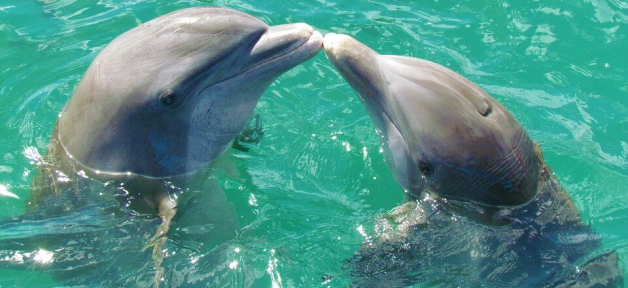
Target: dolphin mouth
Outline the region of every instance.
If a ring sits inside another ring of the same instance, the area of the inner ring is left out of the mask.
[[[329,33],[327,34],[326,34],[323,41],[323,45],[324,51],[327,57],[329,58],[334,55],[334,42],[338,40],[340,40],[341,35],[334,33]]]
[[[251,52],[252,56],[267,58],[273,55],[281,57],[280,56],[287,54],[301,47],[305,44],[312,40],[316,40],[312,42],[320,42],[317,48],[319,49],[322,45],[322,35],[313,29],[310,25],[303,23],[297,23],[295,24],[288,24],[272,26],[262,35],[255,45]]]
[[[356,91],[361,96],[365,95],[372,99],[369,100],[376,102],[383,110],[384,106],[380,99],[374,95],[375,91],[379,91],[381,87],[374,83],[383,78],[380,74],[378,63],[376,58],[379,54],[369,48],[351,37],[346,35],[340,34],[330,33],[325,35],[323,47],[326,56],[329,60]]]
[[[389,80],[382,74],[379,59],[380,54],[348,35],[329,33],[324,36],[324,52],[331,63],[335,66],[342,76],[354,89],[376,127],[378,135],[400,135],[400,140],[407,144],[416,142],[416,139],[408,138],[403,128],[408,126],[401,117],[396,116],[394,110],[398,110],[401,105],[389,88]],[[422,189],[420,186],[410,188],[417,190]]]
[[[319,52],[323,44],[323,37],[321,33],[315,30],[310,26],[304,23],[290,24],[272,26],[261,36],[251,51],[252,64],[237,73],[212,84],[202,90],[207,90],[214,86],[238,77],[243,74],[262,69],[267,66],[274,66],[275,73],[269,73],[269,76],[276,77],[295,66],[312,58]],[[283,63],[276,63],[284,59]]]
[[[327,57],[340,73],[356,91],[372,118],[376,117],[391,124],[397,131],[401,131],[397,123],[388,110],[391,104],[399,105],[393,97],[391,103],[385,104],[386,100],[383,94],[388,90],[385,85],[377,85],[378,82],[387,83],[385,77],[381,75],[379,65],[377,59],[378,53],[351,37],[343,34],[330,33],[325,35],[323,42],[323,48]]]
[[[298,63],[305,61],[316,55],[323,45],[323,38],[321,33],[313,29],[310,25],[303,23],[298,23],[294,24],[290,24],[271,26],[267,32],[260,38],[252,50],[251,55],[259,61],[252,61],[254,64],[243,71],[244,72],[274,61],[278,59],[287,57],[295,54],[299,54],[294,61]]]

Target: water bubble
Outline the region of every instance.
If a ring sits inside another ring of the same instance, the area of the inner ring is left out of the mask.
[[[365,230],[363,226],[361,225],[359,225],[356,230],[358,231],[360,235],[366,238],[367,238],[367,233],[366,235]]]
[[[238,265],[238,261],[234,261],[229,264],[229,268],[233,270],[237,269]]]
[[[348,152],[350,152],[352,149],[349,143],[347,142],[343,142],[342,145],[346,148],[344,149]]]
[[[254,206],[255,207],[259,206],[258,203],[258,201],[255,195],[254,194],[250,194],[249,197],[248,202],[250,206]]]

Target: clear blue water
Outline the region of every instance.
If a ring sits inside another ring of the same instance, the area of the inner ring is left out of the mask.
[[[305,21],[320,31],[349,34],[379,52],[425,58],[451,68],[478,84],[505,105],[543,148],[545,158],[578,207],[584,220],[602,237],[603,250],[616,250],[624,261],[628,258],[628,52],[628,2],[616,0],[542,1],[279,1],[151,1],[1,0],[0,5],[0,211],[0,220],[23,215],[35,168],[33,151],[44,154],[54,123],[88,65],[107,43],[123,32],[153,18],[180,8],[205,5],[235,8],[255,16],[272,25]],[[372,230],[379,215],[402,203],[403,194],[385,165],[374,128],[356,95],[322,54],[283,75],[266,92],[255,110],[263,118],[265,134],[260,143],[246,152],[234,151],[233,165],[242,177],[223,172],[216,176],[238,215],[243,234],[231,240],[204,246],[181,232],[166,243],[169,255],[164,263],[172,274],[205,275],[204,283],[264,287],[347,286],[351,281],[342,263],[351,257]],[[29,251],[75,250],[76,263],[91,263],[95,265],[70,265],[67,271],[56,271],[68,279],[85,279],[85,283],[111,283],[117,277],[131,283],[142,283],[152,275],[150,257],[140,251],[156,224],[153,218],[137,215],[129,219],[107,214],[107,206],[90,207],[59,217],[1,226],[0,245],[10,240],[24,245],[11,249]],[[8,265],[0,261],[0,287],[52,287],[64,282],[42,267]],[[92,253],[87,247],[102,247]]]

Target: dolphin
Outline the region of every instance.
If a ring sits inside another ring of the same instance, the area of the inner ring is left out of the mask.
[[[518,287],[571,285],[575,281],[615,287],[623,284],[622,270],[618,268],[617,254],[613,251],[594,258],[590,255],[599,247],[599,237],[581,222],[578,210],[544,161],[540,148],[507,109],[479,87],[450,69],[426,60],[407,57],[381,55],[349,36],[330,33],[324,37],[324,50],[329,60],[357,93],[373,122],[383,147],[387,163],[395,179],[407,193],[409,202],[397,208],[388,216],[398,227],[383,226],[387,232],[369,243],[351,260],[353,275],[362,280],[360,286],[383,286],[395,283],[406,285],[433,283],[433,279],[456,286],[503,286]]]
[[[61,113],[51,138],[51,155],[56,162],[71,161],[74,168],[101,180],[141,178],[143,183],[155,179],[184,179],[212,163],[226,152],[247,123],[260,96],[278,76],[316,55],[322,45],[322,36],[304,23],[269,26],[258,19],[241,12],[223,8],[201,7],[179,10],[147,22],[117,37],[101,51],[85,73],[71,98]],[[130,192],[145,202],[140,205],[158,207],[166,195],[157,190]]]
[[[138,212],[157,213],[163,220],[147,247],[153,247],[153,256],[158,271],[164,255],[161,249],[178,206],[177,197],[192,185],[203,188],[209,171],[232,146],[234,139],[243,131],[264,91],[283,73],[315,56],[322,46],[322,35],[305,23],[270,26],[250,15],[230,9],[207,7],[199,7],[175,11],[147,22],[115,38],[98,54],[85,73],[59,117],[52,134],[48,151],[33,182],[29,206],[35,209],[54,202],[54,197],[72,191],[80,200],[85,177],[105,184],[118,183],[125,204]],[[214,220],[227,222],[228,215],[216,215],[225,201],[224,195],[211,195],[208,201],[187,201],[201,208],[199,213],[213,216]],[[157,271],[156,286],[161,277]]]

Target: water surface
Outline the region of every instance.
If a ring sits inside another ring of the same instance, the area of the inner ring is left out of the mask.
[[[147,1],[5,0],[0,3],[0,157],[0,219],[23,216],[39,154],[44,154],[55,120],[93,58],[110,40],[127,30],[160,15],[185,7],[209,5],[234,8],[255,16],[272,25],[305,21],[323,32],[347,33],[380,53],[424,58],[445,65],[475,82],[505,105],[543,148],[545,158],[582,213],[582,218],[602,236],[603,250],[616,250],[624,261],[628,258],[628,129],[628,3],[615,0],[588,0],[547,3],[538,1],[281,1]],[[264,122],[264,138],[247,152],[234,151],[233,166],[240,173],[217,173],[216,177],[238,214],[242,235],[230,241],[202,246],[182,232],[166,244],[171,280],[180,275],[197,276],[204,284],[268,287],[346,286],[350,281],[342,263],[351,257],[372,231],[376,217],[402,203],[403,193],[387,169],[374,128],[356,95],[321,54],[279,78],[262,97],[256,111]],[[0,287],[52,287],[73,279],[97,284],[143,283],[152,276],[150,256],[139,252],[156,224],[153,218],[136,215],[130,218],[110,213],[107,200],[60,217],[20,219],[18,224],[1,226],[0,241],[24,244],[10,249],[40,254],[42,267],[0,266]],[[58,248],[75,257],[65,271],[55,271],[66,278],[54,279],[45,270],[47,253],[59,253]],[[85,247],[99,247],[91,252]]]

